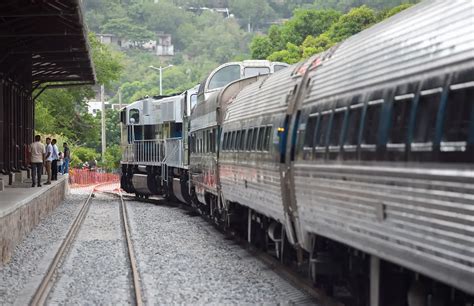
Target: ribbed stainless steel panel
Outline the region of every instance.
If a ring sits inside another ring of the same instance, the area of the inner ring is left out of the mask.
[[[283,122],[288,105],[286,97],[293,88],[299,78],[292,78],[293,67],[290,67],[245,87],[228,107],[225,121],[223,127],[223,132],[259,126],[264,122],[273,125],[272,149],[269,153],[241,152],[237,153],[224,151],[220,153],[219,170],[223,194],[226,200],[234,201],[251,208],[262,214],[283,222],[284,218],[284,212],[281,191],[279,165],[279,152],[275,142],[276,130]],[[265,159],[260,156],[266,154]]]
[[[469,0],[449,1],[436,0],[438,1],[425,1],[344,41],[336,50],[328,61],[311,73],[311,89],[304,102],[305,104],[318,102],[325,98],[332,97],[349,92],[354,93],[364,88],[387,82],[408,78],[414,74],[427,73],[448,66],[473,60],[474,48],[474,1]]]
[[[397,263],[438,279],[456,285],[470,293],[474,292],[474,216],[474,169],[445,169],[428,166],[422,168],[418,165],[402,167],[395,165],[364,166],[332,164],[305,164],[301,163],[296,166],[296,193],[302,227],[308,232],[320,234]]]

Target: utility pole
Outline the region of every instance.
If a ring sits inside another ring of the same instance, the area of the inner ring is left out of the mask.
[[[100,93],[101,105],[101,128],[102,134],[101,132],[102,152],[102,162],[106,161],[105,160],[106,142],[106,137],[105,118],[105,104],[104,89],[104,85],[101,85]]]
[[[162,74],[163,70],[174,66],[170,64],[171,65],[169,65],[165,67],[160,66],[160,67],[149,66],[149,68],[159,71],[159,94],[161,97],[162,93]]]
[[[120,88],[118,93],[119,103],[119,109],[123,108],[122,107],[122,97]]]

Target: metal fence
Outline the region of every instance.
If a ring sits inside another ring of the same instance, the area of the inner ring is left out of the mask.
[[[183,143],[182,138],[169,138],[165,140],[165,158],[163,162],[167,164],[168,166],[173,167],[183,167],[183,154],[184,156],[183,147]]]
[[[122,162],[130,164],[152,165],[156,165],[160,163],[166,163],[166,165],[173,167],[183,167],[183,158],[184,154],[183,149],[183,142],[182,138],[169,138],[164,140],[138,140],[133,143],[122,146]]]
[[[160,140],[138,140],[131,144],[123,145],[122,162],[129,163],[152,164],[156,164],[162,162],[164,157],[165,148],[164,147],[164,141]]]

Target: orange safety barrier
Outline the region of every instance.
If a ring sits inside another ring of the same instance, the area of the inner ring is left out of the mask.
[[[69,172],[69,183],[73,189],[75,187],[80,187],[102,183],[110,183],[115,184],[120,182],[120,178],[119,174],[113,173],[105,173],[93,171],[86,169],[71,169]]]

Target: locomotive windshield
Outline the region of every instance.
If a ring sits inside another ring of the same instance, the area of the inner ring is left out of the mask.
[[[244,69],[244,77],[250,77],[259,75],[268,74],[270,73],[270,68],[268,67],[247,67],[245,68]]]
[[[232,65],[224,67],[215,73],[212,77],[209,83],[208,89],[214,89],[218,88],[223,87],[233,81],[240,79],[240,66],[238,65]]]

